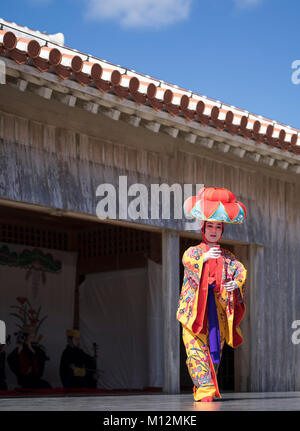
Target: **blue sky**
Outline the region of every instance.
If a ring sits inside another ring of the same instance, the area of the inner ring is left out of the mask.
[[[300,86],[292,83],[292,63],[300,58],[299,28],[300,10],[300,0],[96,0],[17,0],[1,4],[0,17],[34,29],[50,33],[63,32],[66,45],[92,55],[221,101],[300,129]]]

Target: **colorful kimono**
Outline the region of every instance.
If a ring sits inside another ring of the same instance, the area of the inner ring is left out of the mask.
[[[221,352],[225,341],[230,347],[236,347],[244,341],[239,326],[245,312],[244,297],[244,286],[247,272],[242,264],[236,260],[233,254],[221,248],[222,254],[216,261],[214,277],[211,277],[209,260],[204,263],[203,254],[210,249],[203,241],[199,246],[191,247],[185,251],[182,261],[184,266],[184,277],[177,315],[177,319],[181,322],[183,330],[183,340],[187,354],[187,366],[194,385],[194,399],[198,401],[207,396],[217,397],[221,398],[219,391],[216,375],[218,363],[217,357],[219,352],[212,353],[212,332],[211,321],[208,319],[212,304],[215,309],[217,332],[218,340]],[[223,285],[226,280],[234,280],[239,287],[232,292],[227,292]]]

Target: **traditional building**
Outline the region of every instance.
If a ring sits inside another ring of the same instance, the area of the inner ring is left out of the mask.
[[[228,359],[222,371],[224,388],[239,391],[279,391],[300,390],[300,347],[292,343],[292,322],[300,318],[299,270],[300,249],[300,143],[296,129],[90,56],[64,46],[62,35],[57,38],[3,21],[0,25],[0,64],[5,73],[5,82],[0,87],[0,216],[1,266],[0,270],[2,298],[24,297],[42,305],[49,315],[43,322],[45,345],[51,346],[50,362],[53,376],[59,360],[54,347],[63,348],[65,326],[80,326],[87,347],[99,336],[104,388],[160,386],[166,393],[178,393],[180,388],[190,384],[185,365],[185,356],[176,315],[182,273],[181,256],[185,248],[200,241],[200,234],[184,218],[162,217],[163,200],[159,206],[159,217],[136,219],[117,198],[115,218],[99,219],[96,207],[103,196],[101,186],[110,184],[120,198],[127,194],[130,187],[133,194],[145,189],[150,193],[138,203],[150,213],[152,184],[179,185],[183,189],[186,184],[229,188],[246,206],[248,213],[246,221],[242,226],[226,226],[223,242],[236,254],[248,269],[246,313],[242,326],[245,342],[233,352],[227,351]],[[13,319],[7,308],[14,303],[1,300],[0,319],[8,321],[8,331],[13,332]],[[25,249],[31,253],[28,262],[21,258]],[[126,179],[126,191],[120,181]]]

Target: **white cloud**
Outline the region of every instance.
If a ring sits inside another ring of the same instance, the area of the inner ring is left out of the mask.
[[[262,1],[263,0],[234,0],[237,7],[241,8],[245,8],[252,7],[259,5]]]
[[[87,0],[88,10],[87,15],[89,19],[114,20],[119,22],[126,27],[160,27],[170,25],[174,23],[188,18],[191,6],[193,0]]]

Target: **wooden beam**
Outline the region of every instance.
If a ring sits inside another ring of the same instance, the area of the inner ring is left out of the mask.
[[[37,94],[42,97],[46,99],[50,100],[52,95],[53,90],[47,87],[43,87],[45,86],[41,87],[36,90],[36,94]]]
[[[99,105],[99,104],[92,102],[88,102],[83,105],[83,106],[85,110],[91,113],[96,114],[98,113]]]
[[[77,98],[74,96],[69,94],[61,97],[61,102],[70,107],[74,107],[76,104]]]
[[[185,134],[184,139],[187,143],[188,142],[192,144],[196,144],[195,143],[197,139],[197,135],[192,133],[187,133],[188,134]]]
[[[300,165],[293,165],[288,169],[291,171],[297,174],[299,174],[300,172]]]
[[[177,138],[179,131],[177,128],[171,127],[162,127],[161,131],[165,132],[165,133],[174,138]]]
[[[128,118],[128,123],[134,127],[138,127],[140,125],[141,119],[140,117],[134,115],[130,115]]]
[[[280,160],[276,160],[276,163],[279,168],[284,170],[288,170],[287,169],[289,165],[290,164],[286,161]]]
[[[16,85],[17,89],[23,92],[27,89],[28,83],[28,81],[22,79],[18,79],[16,83]]]
[[[240,158],[243,158],[245,156],[246,150],[243,148],[234,148],[232,151],[233,154]]]
[[[261,325],[260,321],[257,317],[261,308],[261,301],[257,299],[260,297],[260,289],[264,284],[264,279],[263,275],[264,271],[264,248],[251,243],[249,246],[249,269],[247,273],[247,285],[250,316],[250,340],[248,339],[250,343],[250,370],[248,388],[249,391],[257,392],[261,390],[261,371],[260,367],[261,365],[260,361],[262,356],[265,356],[265,344],[263,339],[261,336]]]
[[[245,314],[240,326],[244,340],[244,341],[240,347],[234,350],[234,388],[235,392],[245,392],[249,391],[250,360],[251,354],[250,336],[251,332],[250,309],[250,292],[247,291],[251,287],[246,284],[245,299]],[[234,245],[233,253],[236,257],[244,266],[249,274],[248,285],[251,277],[250,258],[250,253],[249,246],[245,245]]]
[[[112,108],[113,109],[105,109],[101,110],[102,113],[111,119],[115,121],[118,121],[120,119],[121,111],[120,111],[116,109]]]
[[[217,145],[218,150],[224,153],[230,152],[229,151],[230,149],[230,145],[224,142],[219,142]]]
[[[261,159],[262,162],[267,165],[271,167],[274,164],[275,160],[274,158],[267,156],[263,156]]]
[[[210,149],[214,146],[215,141],[213,139],[207,138],[200,138],[196,141],[198,142],[202,145]]]
[[[145,124],[145,127],[149,130],[155,133],[158,133],[160,129],[160,123],[154,121],[150,121]]]
[[[258,162],[260,160],[261,156],[261,154],[254,152],[246,152],[246,157],[255,162]]]
[[[112,107],[116,108],[123,112],[137,113],[143,119],[153,122],[168,121],[170,126],[182,130],[185,128],[187,133],[196,134],[203,137],[203,132],[210,135],[210,139],[228,143],[232,143],[242,147],[251,152],[257,148],[264,151],[264,154],[269,154],[272,158],[272,153],[278,155],[282,159],[287,161],[292,164],[296,163],[300,160],[299,156],[292,153],[284,151],[279,148],[272,148],[268,145],[264,144],[257,145],[255,141],[239,135],[231,135],[225,130],[218,130],[212,127],[199,124],[195,121],[187,124],[187,120],[180,116],[172,117],[162,111],[154,111],[151,107],[144,105],[139,105],[132,100],[122,99],[110,93],[101,94],[97,89],[90,86],[84,87],[76,81],[68,79],[63,82],[56,74],[49,72],[41,72],[32,66],[26,65],[19,65],[13,60],[6,57],[2,57],[6,64],[6,73],[15,79],[14,86],[16,86],[16,80],[21,78],[35,85],[42,85],[53,88],[56,91],[62,93],[71,92],[73,96],[86,100],[92,98],[98,102],[100,106]],[[204,146],[211,149],[214,144],[212,143]],[[76,105],[68,102],[67,105],[72,106]],[[21,88],[27,84],[19,84]]]
[[[73,328],[64,328],[67,329],[72,329],[74,328],[79,329],[80,320],[80,316],[79,303],[80,305],[79,296],[79,277],[80,275],[78,266],[78,262],[77,260],[76,269],[75,283],[74,290],[74,296],[73,301],[74,299],[73,306]]]

